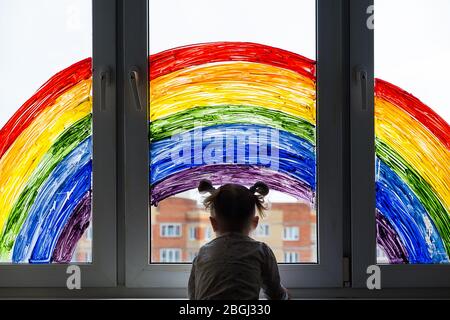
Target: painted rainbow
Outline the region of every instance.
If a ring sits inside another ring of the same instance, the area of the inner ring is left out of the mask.
[[[150,56],[150,202],[155,205],[167,197],[196,187],[199,180],[206,177],[218,184],[229,182],[251,184],[258,180],[266,181],[272,189],[284,192],[315,205],[315,149],[316,145],[315,62],[299,55],[280,49],[253,43],[220,42],[194,45],[169,50]],[[77,242],[91,220],[92,127],[91,60],[86,59],[55,75],[30,99],[21,107],[0,131],[0,262],[29,263],[70,262]],[[408,93],[382,80],[377,80],[375,90],[377,221],[377,242],[386,253],[391,263],[448,263],[450,250],[450,126],[429,108]],[[195,139],[196,122],[201,122],[201,133],[210,129],[218,137],[226,139],[228,134],[239,135],[247,129],[269,130],[278,129],[280,141],[268,147],[279,150],[279,170],[258,164],[238,164],[221,161],[211,164],[202,160],[182,165],[170,162],[168,150],[175,148],[192,148],[191,143],[170,139],[176,134],[187,134]]]

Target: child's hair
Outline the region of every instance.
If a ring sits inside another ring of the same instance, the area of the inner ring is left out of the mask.
[[[255,209],[257,209],[259,216],[263,218],[265,209],[264,202],[264,198],[269,192],[269,188],[264,182],[257,182],[250,188],[237,184],[226,184],[217,189],[215,189],[209,180],[203,180],[199,182],[198,191],[202,193],[209,192],[210,194],[204,201],[205,208],[211,210],[220,222],[225,231],[242,231],[247,225],[250,220],[255,214]]]

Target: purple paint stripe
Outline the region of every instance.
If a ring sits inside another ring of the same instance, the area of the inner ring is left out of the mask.
[[[91,212],[91,191],[88,191],[76,207],[70,217],[67,223],[64,227],[52,255],[52,261],[58,263],[67,263],[71,262],[74,251],[78,242],[90,224]]]
[[[377,240],[377,244],[381,246],[385,252],[391,264],[408,264],[408,256],[405,248],[398,237],[397,233],[394,229],[390,224],[388,220],[377,210],[376,211]]]
[[[151,204],[156,206],[159,202],[169,197],[185,191],[197,188],[198,184],[201,179],[209,179],[214,185],[221,185],[227,183],[235,183],[245,185],[252,185],[258,181],[263,181],[272,189],[288,194],[300,200],[304,200],[314,205],[314,199],[315,195],[310,186],[299,180],[293,178],[286,174],[265,168],[254,166],[228,164],[230,165],[209,165],[191,168],[170,176],[162,181],[152,186],[150,191],[151,199]]]

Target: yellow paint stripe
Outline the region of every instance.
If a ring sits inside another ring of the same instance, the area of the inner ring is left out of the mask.
[[[86,80],[81,82],[59,97],[54,104],[46,109],[32,122],[28,128],[21,133],[0,160],[0,230],[3,230],[4,224],[9,214],[12,207],[26,185],[31,175],[38,165],[45,154],[63,131],[79,120],[91,113],[92,109],[92,105],[90,96],[91,84],[91,80]]]
[[[293,71],[259,63],[243,62],[225,62],[223,63],[215,63],[187,68],[156,78],[150,82],[150,121],[171,115],[177,112],[199,106],[236,105],[259,106],[282,111],[304,119],[315,125],[316,113],[315,107],[316,93],[314,81]]]
[[[412,166],[421,176],[435,191],[441,200],[444,207],[450,212],[450,153],[444,145],[425,127],[421,123],[404,111],[384,99],[375,98],[375,126],[376,136],[390,146]]]

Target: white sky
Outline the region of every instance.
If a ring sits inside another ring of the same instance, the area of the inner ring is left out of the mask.
[[[92,17],[91,0],[0,0],[0,114],[0,129],[19,107],[37,91],[52,75],[78,61],[92,56]]]
[[[411,93],[434,110],[449,123],[450,121],[450,99],[449,95],[450,79],[450,0],[375,0],[375,76],[392,83]]]
[[[273,46],[298,53],[311,59],[315,59],[315,0],[188,0],[150,0],[150,53],[155,53],[178,46],[204,42],[223,41],[249,41]]]

